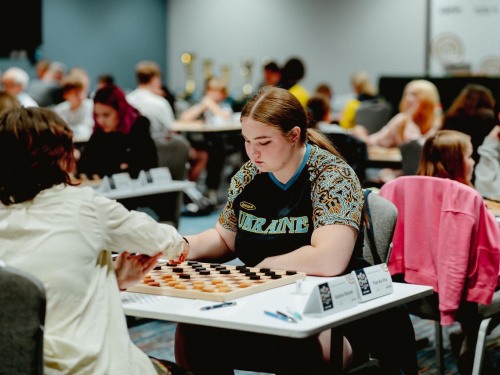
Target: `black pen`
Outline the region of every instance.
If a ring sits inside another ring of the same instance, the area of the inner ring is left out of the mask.
[[[232,302],[226,302],[221,304],[208,306],[202,307],[199,309],[203,311],[214,309],[228,306],[232,306],[236,305],[236,302],[234,301]]]
[[[288,320],[288,321],[296,323],[298,321],[292,317],[286,314],[279,311],[276,311],[277,314],[280,315]]]

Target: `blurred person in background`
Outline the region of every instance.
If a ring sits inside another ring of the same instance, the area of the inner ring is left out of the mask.
[[[396,115],[378,132],[368,135],[368,131],[362,125],[357,125],[352,133],[366,142],[368,146],[396,147],[406,142],[413,140],[425,138],[433,134],[439,129],[441,121],[440,116],[438,112],[440,108],[440,100],[438,90],[434,84],[425,80],[415,80],[408,83],[405,87],[400,104],[400,112]]]
[[[465,87],[454,101],[444,116],[442,126],[442,130],[455,130],[470,135],[473,148],[473,159],[477,164],[479,161],[478,149],[488,134],[496,124],[494,113],[495,101],[492,94],[489,89],[480,85],[470,84]]]
[[[363,101],[372,100],[377,99],[377,89],[375,88],[366,72],[356,72],[351,77],[351,82],[352,88],[356,95],[356,97],[348,102],[343,110],[343,114],[339,122],[339,125],[346,129],[353,129],[356,125],[356,111]]]
[[[88,91],[90,82],[87,74],[84,70],[77,68],[73,68],[70,72],[62,81],[63,95],[65,101],[57,105],[54,110],[70,127],[73,131],[74,135],[74,139],[81,140],[89,140],[94,128],[93,109],[93,100],[88,98]]]
[[[27,93],[42,107],[51,107],[64,101],[61,83],[66,71],[66,68],[64,64],[60,62],[52,62],[41,78],[33,80],[29,86]]]
[[[101,177],[123,172],[128,172],[132,178],[137,178],[140,171],[158,167],[158,159],[155,145],[150,135],[150,124],[148,119],[140,114],[137,110],[128,103],[121,89],[114,85],[110,85],[97,91],[94,98],[94,131],[83,151],[78,164],[78,172],[91,176],[96,174]]]
[[[2,85],[2,89],[12,95],[16,97],[19,102],[25,107],[38,107],[38,105],[34,99],[24,91],[28,87],[29,83],[29,75],[23,70],[17,67],[11,67],[4,72],[1,79]]]
[[[309,98],[309,93],[303,86],[299,84],[300,80],[304,77],[305,73],[305,67],[303,63],[300,59],[296,58],[292,58],[287,61],[282,69],[282,78],[280,83],[278,86],[287,90],[293,94],[300,102],[304,109],[307,107],[307,102]]]
[[[163,97],[164,93],[162,87],[161,74],[160,67],[155,62],[149,61],[142,61],[136,65],[136,77],[138,84],[137,88],[126,96],[127,101],[141,112],[141,114],[147,117],[151,124],[150,130],[153,137],[164,134],[171,129],[174,119],[174,115],[173,110],[168,101]]]

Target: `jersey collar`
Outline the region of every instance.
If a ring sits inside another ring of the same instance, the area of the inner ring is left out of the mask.
[[[297,179],[300,174],[304,168],[310,155],[311,149],[311,148],[310,144],[306,143],[306,151],[304,155],[303,159],[299,167],[290,180],[285,184],[284,184],[277,180],[273,174],[269,172],[269,175],[271,179],[277,186],[286,191]]]

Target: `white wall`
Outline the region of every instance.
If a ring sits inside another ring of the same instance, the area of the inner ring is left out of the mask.
[[[232,90],[240,90],[244,82],[239,74],[239,66],[242,58],[251,57],[254,61],[252,80],[255,85],[261,81],[261,60],[267,56],[282,64],[292,56],[301,57],[306,64],[306,75],[302,84],[312,92],[318,83],[325,81],[332,85],[336,94],[350,93],[349,76],[356,71],[365,69],[376,82],[381,75],[423,75],[425,67],[425,28],[426,0],[168,0],[167,19],[167,73],[169,86],[176,91],[184,90],[185,72],[179,56],[184,52],[196,53],[195,74],[198,89],[202,83],[202,60],[211,58],[214,62],[214,74],[220,77],[222,64],[229,63],[232,67],[230,86]]]

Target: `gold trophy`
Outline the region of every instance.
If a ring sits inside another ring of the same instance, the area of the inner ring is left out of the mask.
[[[246,58],[241,61],[240,71],[240,75],[243,77],[244,83],[242,91],[245,98],[249,98],[251,96],[253,89],[253,87],[251,83],[251,71],[253,64],[253,60],[250,58]]]
[[[195,53],[186,53],[188,52],[181,54],[181,60],[186,70],[185,94],[185,97],[189,97],[195,90],[195,83],[193,69],[193,65],[195,57]]]
[[[222,78],[226,84],[226,87],[229,87],[229,84],[231,72],[231,66],[228,64],[224,64],[221,69],[222,71]]]
[[[206,90],[208,83],[208,81],[213,77],[212,70],[213,61],[209,59],[205,59],[202,63],[203,69],[203,75],[205,82],[205,90]]]

